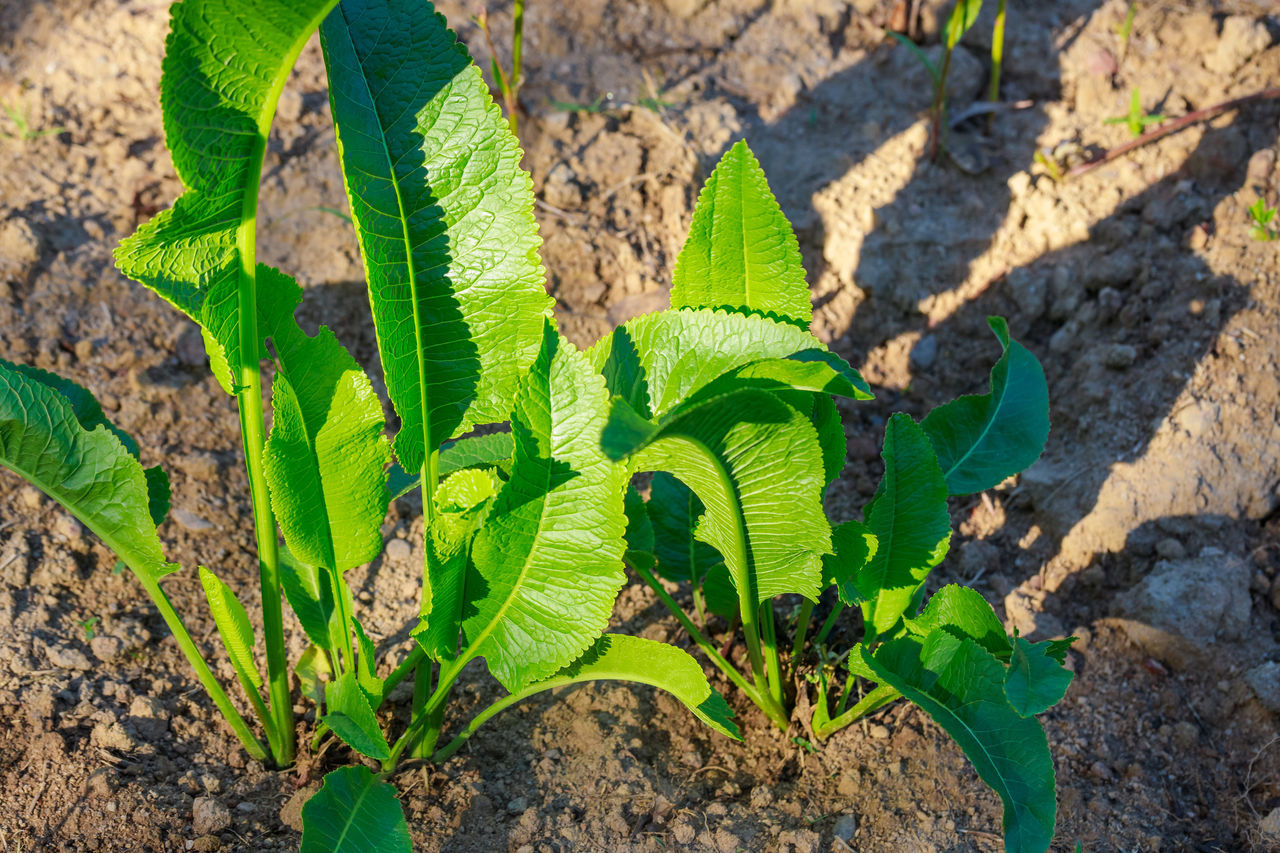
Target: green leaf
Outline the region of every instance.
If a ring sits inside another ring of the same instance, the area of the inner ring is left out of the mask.
[[[741,740],[739,731],[732,719],[734,714],[722,696],[712,688],[698,662],[686,652],[672,645],[620,634],[605,634],[583,655],[551,679],[557,684],[602,680],[619,680],[651,685],[669,693],[685,705],[696,717],[716,731],[735,740]]]
[[[405,470],[418,471],[443,442],[476,424],[500,421],[509,416],[518,377],[535,359],[552,302],[545,292],[530,177],[518,167],[522,153],[480,73],[439,14],[426,3],[404,3],[393,0],[345,0],[321,26],[339,154],[365,266],[382,363],[391,400],[402,422],[394,447]]]
[[[736,386],[776,391],[796,390],[835,395],[861,400],[874,399],[864,378],[839,356],[826,350],[808,349],[780,358],[769,358],[747,364],[720,378],[718,383],[732,383]],[[697,397],[715,387],[717,383],[710,383]]]
[[[275,350],[279,366],[272,381],[273,424],[264,449],[264,469],[272,504],[289,549],[301,562],[342,572],[374,559],[382,549],[381,525],[389,502],[386,471],[391,455],[381,405],[367,376],[326,326],[313,338],[299,328],[293,316],[302,294],[297,284],[274,269],[261,266],[257,280],[266,286],[259,301],[265,327]]]
[[[1005,696],[1005,667],[992,655],[973,641],[937,630],[924,640],[907,636],[885,643],[872,655],[860,652],[880,682],[889,684],[930,715],[958,743],[984,782],[993,788],[1004,803],[1004,848],[1011,853],[1045,853],[1051,843],[1056,816],[1054,769],[1045,733],[1036,719],[1019,716]]]
[[[948,51],[954,49],[962,37],[975,23],[981,10],[983,0],[958,0],[945,24],[946,43]]]
[[[10,469],[59,502],[100,539],[144,582],[152,584],[179,567],[165,561],[151,512],[152,502],[147,475],[132,453],[105,421],[87,429],[78,417],[74,403],[33,372],[0,359],[0,465]]]
[[[321,719],[342,741],[361,754],[380,761],[390,758],[390,748],[378,724],[376,716],[354,673],[347,671],[328,683],[325,690],[326,710]]]
[[[855,583],[857,577],[877,552],[878,541],[868,527],[858,521],[848,521],[834,528],[832,534],[833,553],[823,557],[823,586],[835,585],[840,602],[851,607],[862,602]]]
[[[394,787],[383,781],[364,766],[347,766],[326,774],[321,790],[308,800],[302,810],[303,827],[300,853],[412,853],[412,846],[406,821]]]
[[[668,471],[689,486],[707,509],[696,535],[722,554],[738,591],[759,603],[779,594],[796,593],[815,600],[821,583],[821,556],[830,552],[830,531],[821,502],[825,484],[821,447],[809,417],[768,392],[746,388],[726,399],[692,402],[654,423],[642,419],[622,398],[616,398],[603,437],[604,451],[617,460],[632,457],[637,470]]]
[[[700,192],[687,239],[676,261],[671,292],[672,308],[725,308],[774,316],[806,330],[813,315],[798,242],[770,189],[763,171],[745,141],[739,141],[723,156]]]
[[[258,0],[185,0],[172,6],[171,28],[162,65],[161,98],[167,142],[177,174],[186,190],[173,206],[146,223],[116,249],[116,263],[123,274],[145,285],[200,324],[216,378],[228,393],[234,392],[234,381],[244,360],[255,361],[260,353],[242,356],[239,335],[239,295],[243,276],[252,275],[257,194],[267,136],[280,92],[302,47],[337,0],[278,0],[265,15]]]
[[[1044,372],[1036,358],[1020,344],[1010,339],[1006,321],[999,317],[988,317],[988,323],[1001,342],[1005,352],[990,371],[990,394],[963,396],[934,410],[920,423],[933,444],[951,495],[971,494],[990,488],[1034,463],[1043,451],[1049,432],[1048,390]]]
[[[839,410],[830,396],[816,393],[813,397],[813,411],[811,417],[821,445],[826,484],[828,488],[839,478],[846,464],[848,449],[843,423]]]
[[[441,477],[463,469],[481,467],[497,467],[505,472],[509,469],[514,447],[512,434],[508,432],[499,432],[478,436],[469,436],[446,443],[441,449],[439,459],[439,473]]]
[[[866,525],[877,538],[878,548],[871,560],[858,574],[854,584],[862,602],[865,624],[878,635],[888,632],[908,610],[929,572],[945,556],[951,535],[946,486],[932,447],[923,430],[905,413],[896,413],[887,424],[882,456],[886,470],[877,492],[866,513]]]
[[[907,621],[908,629],[922,639],[937,630],[944,630],[959,638],[971,640],[1002,661],[1008,661],[1013,648],[1000,620],[989,603],[975,589],[949,583],[931,597],[920,615]]]
[[[253,657],[255,642],[253,629],[246,612],[230,588],[210,570],[200,566],[199,574],[219,635],[236,672],[247,692],[262,687],[263,681]]]
[[[328,573],[321,572],[314,566],[299,561],[286,547],[280,550],[281,583],[286,598],[311,642],[327,651],[334,651],[331,639],[335,630],[341,631],[342,627],[337,624],[336,605]],[[348,588],[345,593],[350,599],[350,593]]]
[[[655,548],[656,544],[655,530],[648,513],[648,505],[633,484],[629,484],[624,499],[624,510],[627,522],[625,536],[627,545],[625,559],[629,564],[651,569],[656,566]]]
[[[299,681],[300,692],[318,705],[323,702],[325,685],[333,677],[328,655],[322,647],[311,643],[300,657],[294,669]]]
[[[167,515],[171,505],[171,494],[169,476],[159,465],[144,469],[144,474],[148,491],[148,504],[149,512],[155,525],[159,526],[164,520]]]
[[[625,519],[623,501],[628,473],[602,453],[600,439],[609,406],[603,379],[592,371],[585,357],[560,336],[548,320],[539,356],[522,382],[511,419],[515,447],[511,476],[502,488],[472,546],[472,563],[467,573],[463,613],[464,652],[459,662],[483,656],[493,674],[510,692],[552,674],[580,656],[606,628],[615,596],[624,582],[623,564]]]
[[[1073,674],[1050,655],[1049,641],[1033,644],[1018,636],[1014,641],[1012,653],[1005,681],[1005,693],[1011,705],[1022,717],[1030,717],[1047,710],[1063,698],[1073,678]]]
[[[690,582],[699,587],[711,567],[723,563],[723,558],[715,548],[695,536],[697,525],[704,511],[703,504],[689,487],[664,470],[653,474],[649,501],[646,506],[654,535],[653,552],[657,562],[656,571],[663,577],[674,582]]]
[[[646,418],[663,416],[724,374],[764,359],[785,358],[805,351],[826,349],[814,336],[793,326],[764,318],[702,309],[689,309],[644,315],[629,322],[595,344],[587,353],[594,366],[605,378],[611,393],[623,397],[629,405]]]

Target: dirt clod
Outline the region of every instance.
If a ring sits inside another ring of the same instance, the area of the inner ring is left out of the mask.
[[[192,822],[193,830],[199,835],[210,835],[218,833],[231,826],[231,816],[227,807],[218,798],[205,796],[195,798],[192,805]]]

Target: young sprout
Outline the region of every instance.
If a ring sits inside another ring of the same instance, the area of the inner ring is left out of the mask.
[[[1270,242],[1276,240],[1280,234],[1272,223],[1277,214],[1277,209],[1268,206],[1264,198],[1260,197],[1247,209],[1252,223],[1250,230],[1250,235],[1253,240],[1261,242]]]
[[[1132,91],[1129,112],[1125,115],[1108,118],[1103,123],[1107,125],[1125,124],[1133,137],[1140,137],[1149,126],[1161,124],[1168,118],[1162,114],[1146,114],[1142,108],[1140,90],[1135,87]]]
[[[33,129],[30,118],[21,107],[12,106],[6,102],[0,102],[0,106],[4,111],[16,132],[11,134],[0,130],[0,137],[29,142],[42,137],[56,135],[65,132],[65,128],[60,126],[44,129]]]
[[[516,133],[518,125],[519,90],[523,81],[522,65],[524,0],[513,0],[513,27],[510,71],[505,70],[499,61],[488,24],[487,13],[482,10],[474,19],[480,27],[491,55],[491,69],[495,85],[503,99],[512,133]]]

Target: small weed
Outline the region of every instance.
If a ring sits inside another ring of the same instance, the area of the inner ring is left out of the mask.
[[[1103,122],[1108,125],[1125,124],[1133,137],[1140,137],[1149,126],[1161,124],[1168,118],[1162,114],[1146,114],[1142,108],[1140,90],[1135,87],[1132,92],[1129,111],[1126,115],[1109,118]]]
[[[801,736],[796,736],[791,738],[791,742],[798,747],[802,748],[811,754],[816,753],[819,749],[808,739]]]
[[[1120,41],[1120,45],[1119,49],[1121,60],[1126,54],[1129,41],[1136,13],[1136,0],[1129,3],[1126,15],[1122,22],[1115,27],[1115,31]]]
[[[77,623],[84,632],[86,642],[93,640],[96,636],[96,625],[101,619],[97,616],[93,616],[81,621]]]
[[[1280,235],[1273,223],[1277,214],[1277,209],[1268,206],[1264,198],[1260,197],[1247,209],[1251,222],[1250,235],[1253,240],[1261,242],[1270,242],[1276,240]]]
[[[606,105],[613,100],[613,93],[607,93],[596,97],[591,103],[583,103],[568,101],[562,101],[554,99],[550,102],[553,108],[561,111],[574,113],[603,114],[610,108]]]
[[[505,69],[498,60],[498,55],[491,37],[486,12],[481,11],[474,19],[481,29],[491,55],[491,69],[495,85],[503,99],[512,133],[517,133],[519,100],[518,95],[524,78],[522,69],[524,0],[513,0],[513,27],[510,70]]]
[[[47,136],[55,135],[65,132],[65,128],[60,126],[46,129],[37,129],[32,126],[30,116],[19,106],[14,106],[4,102],[0,102],[0,108],[2,108],[16,132],[11,134],[0,130],[0,137],[29,142]]]

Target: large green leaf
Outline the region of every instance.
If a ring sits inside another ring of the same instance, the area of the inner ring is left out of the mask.
[[[403,810],[397,798],[395,788],[362,766],[347,766],[326,774],[321,790],[308,800],[302,810],[303,828],[300,853],[412,853],[412,846]]]
[[[231,393],[242,361],[238,303],[243,279],[254,274],[254,242],[258,187],[268,133],[278,97],[301,48],[337,0],[274,0],[267,15],[258,0],[185,0],[172,6],[171,29],[162,66],[161,95],[166,140],[178,175],[186,190],[173,207],[143,225],[117,248],[116,261],[123,274],[146,285],[201,325],[215,375],[224,389]]]
[[[922,429],[906,413],[892,415],[887,425],[882,456],[885,470],[880,486],[866,513],[866,525],[878,540],[878,548],[873,557],[858,574],[854,584],[861,600],[867,630],[882,634],[892,629],[903,615],[912,616],[908,611],[929,572],[945,556],[951,534],[946,485],[929,441]]]
[[[944,630],[960,638],[970,639],[1002,661],[1009,659],[1013,647],[998,617],[984,597],[974,589],[949,583],[933,595],[919,615],[906,621],[908,629],[922,639],[936,630]]]
[[[605,378],[611,393],[623,397],[637,412],[647,417],[661,417],[709,384],[728,373],[761,360],[783,358],[811,351],[822,352],[826,348],[812,335],[793,326],[764,318],[703,309],[689,309],[644,315],[628,322],[595,344],[587,353],[594,366]]]
[[[1045,447],[1050,427],[1047,384],[1043,370],[1036,358],[1023,346],[1010,338],[1005,320],[999,317],[989,317],[988,322],[1004,348],[1003,355],[991,369],[989,394],[964,396],[936,408],[926,416],[921,425],[932,441],[950,493],[956,495],[975,493],[992,487],[1036,462]]]
[[[382,548],[381,526],[389,500],[386,470],[391,457],[381,405],[366,375],[326,326],[314,337],[306,335],[297,324],[293,314],[303,295],[295,282],[271,268],[259,267],[259,282],[268,283],[258,302],[279,364],[272,381],[273,425],[264,450],[264,468],[273,507],[289,549],[299,561],[341,572],[374,559]]]
[[[487,520],[473,542],[463,606],[464,651],[458,662],[484,656],[491,672],[511,692],[554,673],[580,656],[605,629],[617,591],[623,584],[625,470],[604,455],[600,443],[609,403],[603,382],[579,352],[547,321],[540,353],[521,384],[511,419],[515,446],[511,475],[495,499]]]
[[[880,682],[890,685],[928,713],[957,742],[984,781],[995,790],[1004,803],[1004,848],[1011,853],[1044,853],[1051,843],[1056,816],[1055,777],[1045,733],[1037,720],[1019,715],[1005,696],[1006,666],[975,642],[938,629],[923,639],[905,635],[884,644],[872,655],[857,649]]]
[[[228,586],[210,570],[200,566],[199,574],[216,626],[232,664],[246,692],[261,688],[263,681],[253,657],[255,642],[253,629],[245,610]]]
[[[687,404],[653,423],[641,417],[621,397],[616,397],[603,438],[605,452],[615,459],[631,458],[637,470],[668,471],[690,487],[707,510],[696,534],[722,555],[740,595],[759,603],[779,594],[796,593],[815,600],[820,588],[822,555],[830,552],[830,531],[822,505],[822,494],[826,484],[821,447],[810,418],[769,392],[747,388],[725,397],[717,396]]]
[[[686,652],[672,645],[620,634],[605,634],[581,657],[548,681],[547,688],[561,684],[598,680],[616,680],[643,683],[666,691],[683,703],[693,714],[713,729],[733,739],[740,739],[738,728],[732,720],[733,712],[720,694],[713,689],[698,662]]]
[[[103,419],[89,418],[91,429],[79,420],[75,404],[44,379],[53,375],[24,370],[0,359],[0,465],[10,469],[62,504],[122,559],[141,579],[152,584],[178,568],[164,559],[152,514],[148,479],[140,463]],[[101,409],[81,403],[81,412]]]
[[[402,424],[394,446],[405,470],[418,471],[443,442],[476,424],[500,421],[509,415],[518,376],[535,359],[551,301],[544,291],[530,177],[520,169],[521,150],[477,69],[430,3],[392,0],[344,0],[321,28],[339,149],[352,212],[364,259],[378,341],[389,393]]]
[[[701,190],[686,241],[676,261],[671,292],[672,308],[726,308],[771,315],[806,329],[813,315],[798,242],[790,225],[771,192],[764,173],[745,141],[739,141],[725,153]]]

